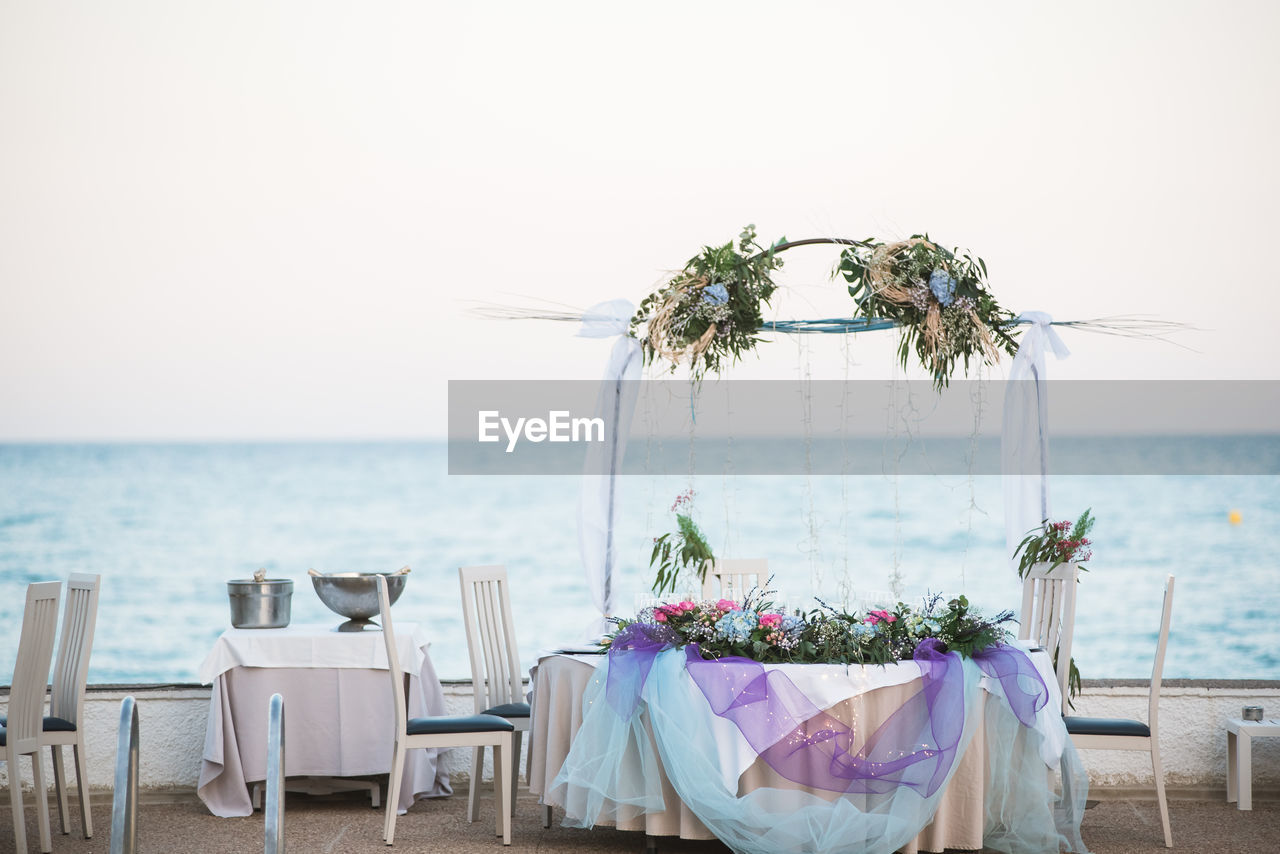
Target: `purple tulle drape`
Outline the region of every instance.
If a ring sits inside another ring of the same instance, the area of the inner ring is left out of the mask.
[[[761,664],[741,657],[704,661],[693,644],[688,649],[687,670],[717,714],[732,721],[762,759],[779,775],[800,785],[836,792],[860,794],[885,794],[906,785],[928,798],[948,778],[964,728],[964,669],[959,654],[943,652],[938,641],[928,638],[917,646],[914,657],[922,672],[922,688],[871,734],[859,733],[856,723],[846,723],[817,708],[781,671],[766,671]]]
[[[944,652],[941,642],[929,637],[918,644],[913,657],[921,670],[922,688],[872,733],[860,733],[856,723],[846,723],[820,709],[785,675],[744,657],[704,660],[696,643],[686,646],[686,669],[716,714],[732,722],[759,756],[780,776],[800,785],[835,792],[855,794],[886,794],[905,786],[925,797],[932,796],[949,777],[965,727],[964,668],[959,654]],[[679,635],[665,626],[638,623],[627,626],[612,642],[605,696],[615,712],[626,720],[633,714],[657,653],[679,644]],[[1048,701],[1047,687],[1023,651],[997,644],[974,655],[975,664],[989,677],[998,680],[1019,722],[1031,727],[1037,711]]]
[[[1037,712],[1047,703],[1049,696],[1048,688],[1034,665],[1022,650],[1003,644],[995,644],[974,654],[973,660],[987,676],[998,680],[1013,712],[1022,726],[1033,727]]]

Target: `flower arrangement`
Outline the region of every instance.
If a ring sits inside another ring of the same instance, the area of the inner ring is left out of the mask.
[[[1006,642],[1011,634],[1001,626],[1014,618],[1011,611],[1002,612],[990,619],[982,617],[962,595],[944,602],[941,594],[931,594],[924,599],[921,607],[915,608],[900,602],[892,609],[870,610],[861,614],[850,614],[821,603],[823,608],[809,616],[816,660],[868,664],[881,664],[911,658],[917,645],[926,638],[938,639],[946,651],[954,651],[968,657],[994,644]]]
[[[908,240],[889,243],[867,240],[844,249],[837,271],[849,282],[848,293],[856,300],[856,316],[893,319],[902,329],[898,357],[904,368],[912,349],[931,374],[937,389],[946,386],[959,359],[967,370],[972,358],[991,364],[998,362],[1000,349],[1014,355],[1018,345],[1007,330],[1015,315],[1002,309],[986,286],[986,262],[959,251],[948,251],[931,242],[927,235],[914,235]]]
[[[710,546],[692,518],[693,489],[688,489],[678,495],[670,508],[676,515],[676,530],[655,538],[649,566],[657,569],[652,589],[658,596],[675,590],[676,582],[682,570],[691,569],[697,572],[700,581],[705,578],[707,562],[713,560],[714,556]]]
[[[1085,511],[1074,524],[1068,520],[1052,522],[1046,519],[1041,526],[1030,531],[1014,552],[1014,557],[1021,555],[1018,567],[1019,578],[1024,578],[1032,566],[1039,563],[1050,563],[1053,567],[1070,562],[1080,563],[1088,561],[1092,556],[1091,546],[1092,542],[1087,536],[1092,529],[1096,520],[1092,517],[1090,508]]]
[[[748,225],[740,235],[736,247],[733,241],[718,247],[706,247],[661,288],[644,299],[630,322],[631,334],[642,341],[646,363],[660,357],[671,362],[673,371],[683,358],[688,360],[694,379],[699,379],[709,370],[716,374],[725,360],[735,361],[757,344],[757,333],[763,321],[762,304],[766,304],[777,288],[770,275],[783,264],[774,249],[785,241],[780,239],[767,249],[757,243],[754,225]]]
[[[972,609],[963,595],[943,603],[941,595],[928,596],[918,610],[899,602],[894,608],[869,610],[863,613],[847,613],[825,605],[805,615],[785,613],[769,601],[769,591],[754,590],[741,602],[730,600],[681,601],[643,610],[635,621],[615,620],[620,630],[633,622],[649,623],[677,647],[696,642],[705,658],[739,656],[765,663],[838,663],[883,664],[911,658],[917,645],[926,638],[935,638],[948,650],[969,657],[991,645],[1007,641],[1010,635],[1001,625],[1013,619],[1012,612],[1005,612],[987,620]],[[613,641],[611,636],[603,641],[606,647]]]

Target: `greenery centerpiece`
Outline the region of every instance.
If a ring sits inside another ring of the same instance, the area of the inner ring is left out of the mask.
[[[911,659],[917,645],[926,638],[937,638],[944,650],[970,656],[1011,637],[1004,625],[1013,619],[1012,612],[1005,611],[988,620],[972,609],[964,595],[944,602],[942,595],[927,595],[918,608],[900,602],[891,608],[848,612],[820,603],[821,607],[806,613],[786,613],[769,601],[770,591],[756,588],[741,601],[724,599],[669,603],[642,610],[635,620],[614,619],[619,631],[637,621],[661,628],[677,647],[696,642],[704,658],[739,656],[765,663],[807,663],[882,664]],[[612,635],[602,642],[606,648],[612,643]]]

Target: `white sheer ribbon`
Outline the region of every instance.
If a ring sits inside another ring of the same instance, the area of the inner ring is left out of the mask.
[[[620,509],[619,475],[636,403],[642,360],[640,343],[628,334],[628,323],[634,312],[634,304],[624,299],[602,302],[586,311],[578,336],[600,338],[617,336],[597,400],[595,416],[604,419],[610,430],[603,443],[591,443],[588,447],[578,506],[579,549],[593,603],[601,615],[588,629],[588,639],[597,639],[610,628],[605,618],[613,614],[616,598],[613,582],[618,551],[616,532]]]
[[[1014,550],[1028,532],[1049,518],[1047,389],[1045,367],[1045,352],[1050,349],[1058,359],[1069,357],[1069,351],[1051,325],[1052,317],[1044,312],[1025,312],[1018,319],[1031,324],[1023,336],[1009,374],[1004,400],[1001,447],[1007,554],[1012,558]]]

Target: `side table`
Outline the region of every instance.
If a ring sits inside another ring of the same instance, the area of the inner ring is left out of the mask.
[[[1238,802],[1238,810],[1251,810],[1251,740],[1255,737],[1280,737],[1280,720],[1272,719],[1261,721],[1247,721],[1237,718],[1227,720],[1227,802]]]

